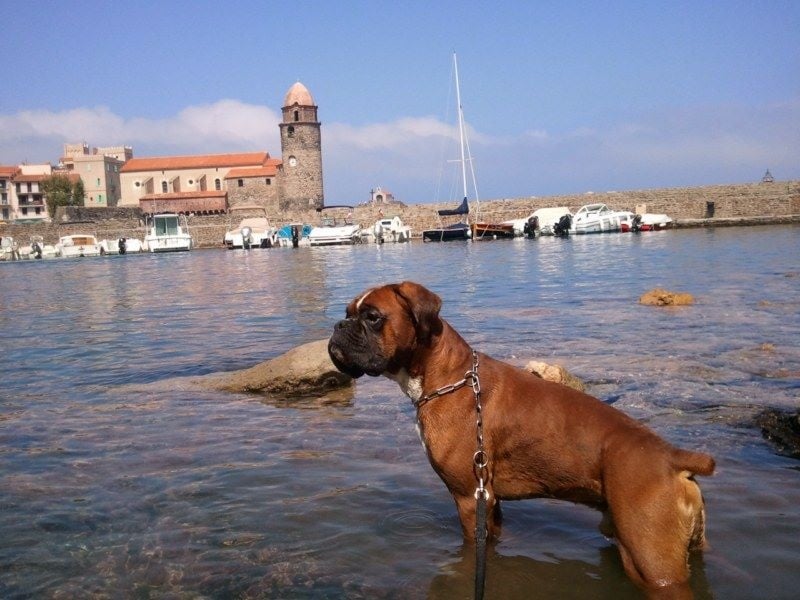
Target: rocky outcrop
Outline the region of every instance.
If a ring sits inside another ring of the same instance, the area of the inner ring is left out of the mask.
[[[543,362],[531,361],[523,368],[528,371],[539,377],[548,381],[552,381],[575,389],[582,392],[586,391],[582,381],[570,373],[563,367],[559,365],[551,365]]]
[[[694,303],[694,299],[691,294],[683,292],[676,292],[670,291],[660,288],[654,288],[641,296],[639,300],[640,304],[651,306],[677,306],[690,305]]]
[[[795,458],[800,458],[800,411],[783,411],[776,409],[767,409],[757,414],[754,420],[755,424],[760,428],[763,436],[774,445],[778,454]]]
[[[205,376],[200,383],[205,387],[232,392],[253,392],[266,393],[283,396],[303,396],[320,395],[332,390],[352,385],[352,378],[336,369],[329,357],[327,349],[328,338],[299,346],[275,358],[258,364],[248,369]]]

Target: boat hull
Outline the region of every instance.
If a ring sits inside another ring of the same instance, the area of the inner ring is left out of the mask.
[[[482,223],[476,223],[471,226],[472,236],[474,240],[489,239],[510,239],[515,237],[514,224],[508,224]]]
[[[441,242],[446,241],[462,241],[469,240],[471,236],[470,228],[465,224],[459,224],[454,226],[424,230],[422,235],[423,241]]]

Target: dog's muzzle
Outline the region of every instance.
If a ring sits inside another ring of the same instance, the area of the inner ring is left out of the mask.
[[[329,355],[336,368],[354,378],[358,378],[365,374],[373,376],[381,375],[386,369],[386,360],[382,355],[374,333],[370,333],[358,319],[352,317],[339,321],[335,326],[328,345]]]

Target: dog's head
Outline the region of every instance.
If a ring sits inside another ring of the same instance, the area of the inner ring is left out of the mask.
[[[365,375],[396,374],[400,369],[409,365],[416,349],[430,345],[432,339],[442,332],[442,322],[439,316],[441,300],[438,296],[419,284],[412,282],[403,282],[369,289],[354,299],[346,308],[346,318],[336,324],[328,346],[329,355],[337,368],[355,378]]]

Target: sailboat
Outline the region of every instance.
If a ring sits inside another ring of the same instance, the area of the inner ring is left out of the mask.
[[[460,144],[460,155],[461,175],[463,191],[463,199],[460,205],[454,209],[445,209],[437,211],[440,223],[439,227],[426,230],[422,233],[423,241],[439,241],[468,240],[472,234],[471,228],[467,222],[469,211],[469,206],[467,189],[466,166],[467,159],[465,151],[466,139],[465,137],[463,111],[461,103],[456,53],[453,54],[457,106]],[[440,217],[457,217],[456,222],[445,225]]]
[[[468,220],[469,209],[466,166],[469,161],[473,184],[476,189],[476,202],[479,206],[474,174],[469,153],[469,147],[465,132],[463,108],[461,100],[458,72],[457,57],[455,53],[453,55],[460,144],[460,154],[461,176],[463,191],[463,199],[460,205],[454,209],[446,209],[437,211],[440,219],[440,227],[423,231],[423,241],[447,241],[451,240],[513,238],[514,234],[513,225],[498,223],[489,223],[477,221],[471,224],[461,221],[447,225],[443,224],[441,217],[449,217],[456,216]]]

